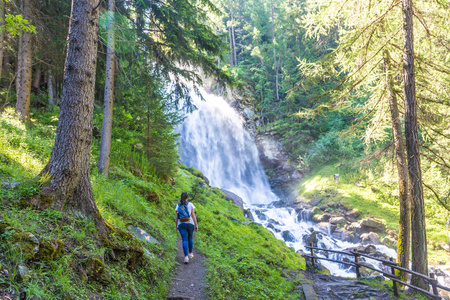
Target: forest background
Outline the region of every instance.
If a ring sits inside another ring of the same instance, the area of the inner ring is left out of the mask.
[[[353,205],[367,211],[366,202],[379,204],[369,212],[375,215],[393,214],[389,226],[395,227],[400,205],[396,170],[396,163],[388,92],[402,100],[402,9],[400,1],[343,1],[219,1],[116,1],[113,5],[99,2],[99,36],[95,82],[94,133],[100,150],[105,136],[105,116],[111,115],[110,143],[111,159],[116,162],[128,155],[137,155],[147,163],[146,172],[154,178],[169,180],[177,170],[176,126],[182,119],[183,113],[193,110],[188,91],[192,82],[195,89],[202,85],[202,80],[211,76],[217,78],[216,92],[222,91],[221,85],[232,82],[254,108],[257,130],[277,135],[299,170],[306,176],[304,183],[319,177],[319,184],[299,187],[305,196],[322,192],[336,166],[351,191],[356,184],[368,187],[372,191],[361,200],[356,193],[347,197]],[[31,127],[42,123],[55,128],[62,92],[70,10],[70,5],[63,1],[1,1],[2,27],[0,43],[2,109],[6,120],[12,106]],[[449,104],[448,83],[450,78],[448,25],[449,3],[442,1],[414,1],[414,37],[416,73],[417,112],[429,247],[433,262],[446,261],[447,253],[450,185],[449,178]],[[2,160],[5,164],[1,174],[7,181],[19,181],[26,177],[9,164],[10,158],[2,153]],[[103,110],[104,99],[114,99],[114,108],[109,112]],[[101,172],[108,174],[108,162],[102,167],[100,163],[103,151],[99,150],[99,167]],[[402,121],[405,109],[399,100],[398,109]],[[143,171],[130,168],[135,175]]]

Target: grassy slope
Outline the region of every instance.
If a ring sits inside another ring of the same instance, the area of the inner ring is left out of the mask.
[[[98,141],[94,141],[91,181],[98,206],[104,218],[116,228],[126,231],[128,223],[139,226],[158,240],[161,244],[144,244],[149,253],[135,269],[129,268],[126,262],[108,259],[109,247],[96,244],[93,238],[95,228],[92,222],[66,216],[54,210],[39,211],[20,206],[20,199],[26,200],[39,190],[39,183],[30,181],[13,189],[3,189],[0,194],[1,209],[0,222],[7,222],[10,227],[0,237],[0,289],[25,293],[38,299],[86,299],[97,297],[108,299],[165,299],[175,262],[177,236],[174,225],[174,208],[182,191],[190,192],[197,209],[200,228],[196,240],[196,246],[207,255],[207,279],[210,299],[301,299],[302,295],[293,289],[302,278],[297,272],[304,267],[303,259],[275,238],[265,229],[256,225],[248,224],[237,207],[224,199],[223,194],[215,188],[200,188],[198,178],[189,171],[181,169],[175,176],[176,183],[171,185],[152,176],[149,168],[137,153],[130,152],[129,145],[113,144],[111,175],[108,179],[97,172],[95,166]],[[25,126],[12,116],[10,108],[0,116],[0,182],[13,182],[33,179],[40,171],[50,156],[57,119],[53,114],[41,114],[32,126]],[[65,255],[52,261],[38,261],[28,260],[13,239],[11,228],[33,233],[39,240],[59,239],[64,243]],[[105,273],[112,279],[99,282],[94,280],[84,271],[88,257],[100,258],[105,264]],[[22,283],[15,275],[19,265],[26,265],[30,270]],[[151,192],[157,192],[159,201],[152,196]],[[121,240],[125,245],[129,241]]]
[[[299,186],[300,198],[308,200],[318,197],[322,197],[324,202],[340,201],[344,206],[356,208],[362,213],[361,218],[370,216],[385,220],[388,228],[398,231],[398,219],[399,211],[398,196],[397,171],[387,162],[382,159],[372,164],[359,167],[359,162],[332,162],[317,168],[303,178]],[[429,261],[433,263],[443,262],[450,263],[448,253],[441,249],[439,244],[447,240],[445,224],[449,214],[436,204],[432,197],[427,197],[425,201],[426,207],[426,217]],[[338,192],[335,197],[324,197],[328,195],[334,195],[336,188],[336,183],[333,178],[334,174],[340,174],[340,179],[337,188]]]

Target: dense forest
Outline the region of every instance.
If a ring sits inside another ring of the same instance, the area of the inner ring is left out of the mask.
[[[0,214],[0,295],[22,295],[45,299],[107,299],[164,299],[168,293],[174,262],[176,234],[168,229],[173,220],[169,216],[182,190],[192,192],[205,214],[199,217],[206,229],[198,234],[199,249],[208,256],[207,270],[208,298],[221,299],[299,299],[295,286],[304,279],[299,271],[305,268],[304,258],[260,226],[250,223],[218,188],[210,187],[202,173],[179,162],[177,126],[196,108],[192,101],[203,86],[224,97],[239,93],[241,105],[253,108],[250,121],[256,125],[256,134],[268,133],[280,141],[292,164],[302,175],[296,200],[324,196],[333,185],[332,174],[341,173],[339,201],[367,215],[386,220],[387,228],[397,231],[395,245],[398,265],[428,276],[429,264],[449,264],[450,176],[450,91],[450,38],[447,33],[450,8],[448,0],[431,1],[243,0],[155,0],[109,1],[0,0],[0,200],[5,210]],[[142,227],[160,242],[145,246],[129,233],[129,225]],[[429,286],[420,276],[412,276],[411,284],[425,289]],[[13,275],[22,265],[27,265],[29,276]],[[230,231],[230,240],[220,237],[220,229]],[[20,255],[11,249],[21,248]]]

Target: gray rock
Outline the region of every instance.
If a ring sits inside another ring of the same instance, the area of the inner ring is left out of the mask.
[[[362,244],[381,244],[379,235],[373,232],[369,232],[371,233],[365,233],[360,236]]]
[[[20,265],[18,265],[18,266],[15,279],[17,280],[15,281],[21,282],[25,280],[26,276],[28,276],[29,272],[29,270],[26,266]]]
[[[328,222],[330,220],[331,216],[329,213],[324,213],[322,214],[318,214],[314,215],[313,220],[317,222]]]
[[[282,236],[285,242],[295,242],[296,240],[295,236],[289,231],[287,230],[282,232]]]
[[[263,221],[266,220],[267,220],[267,218],[265,214],[260,210],[255,210],[255,213],[258,218]]]
[[[354,235],[350,232],[344,229],[340,228],[336,228],[332,234],[333,237],[342,241],[348,242],[352,242],[354,239]]]
[[[250,221],[254,221],[254,218],[252,213],[250,209],[246,209],[244,212],[244,217],[248,219]]]
[[[231,201],[236,205],[244,212],[244,203],[242,198],[235,194],[227,190],[221,189],[221,191],[225,194],[226,198],[226,200]]]
[[[357,209],[353,209],[351,210],[346,212],[345,215],[345,216],[353,219],[357,219],[360,215],[360,213]]]
[[[157,240],[142,229],[138,227],[136,227],[132,225],[128,225],[128,231],[141,241],[149,243],[154,243],[159,244],[159,241]]]
[[[361,227],[364,229],[364,228],[369,231],[378,232],[384,232],[386,226],[384,222],[385,221],[375,219],[373,218],[367,218],[363,220],[362,220],[359,222]]]
[[[310,204],[313,206],[317,206],[322,200],[322,198],[317,198],[312,200],[311,200]]]
[[[344,217],[336,216],[332,217],[331,217],[329,221],[331,225],[332,224],[335,225],[342,224],[346,223],[346,221]]]

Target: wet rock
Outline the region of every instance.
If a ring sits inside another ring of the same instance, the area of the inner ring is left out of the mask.
[[[346,221],[344,217],[338,216],[333,216],[335,217],[331,217],[329,221],[331,223],[329,224],[337,225],[341,225],[346,223]]]
[[[312,243],[314,247],[317,247],[318,240],[318,233],[314,231],[311,234],[303,236],[303,238],[302,239],[304,244],[310,246]]]
[[[317,222],[328,222],[330,220],[331,216],[329,213],[324,213],[322,214],[318,214],[314,215],[313,220]]]
[[[320,230],[320,231],[325,233],[328,234],[331,232],[330,224],[327,222],[321,222],[315,225],[316,230],[317,229]]]
[[[317,206],[322,200],[322,198],[317,198],[312,200],[311,199],[310,204],[313,206]]]
[[[353,251],[360,252],[366,254],[371,254],[376,252],[376,247],[373,245],[363,245],[361,246],[348,248],[344,250],[347,251]]]
[[[270,206],[268,207],[273,207],[278,208],[285,207],[287,203],[286,203],[282,200],[278,200],[280,201],[274,201],[268,205]]]
[[[380,238],[378,234],[373,232],[369,232],[371,233],[365,233],[360,236],[362,244],[380,244]]]
[[[138,227],[132,226],[134,225],[128,225],[127,228],[130,233],[138,239],[143,242],[159,244],[159,241],[157,240],[142,229]]]
[[[243,211],[244,211],[244,203],[242,198],[235,194],[229,191],[222,189],[220,190],[225,194],[226,198],[226,200],[231,201],[236,205]]]
[[[254,218],[252,213],[250,209],[246,209],[244,212],[244,217],[250,221],[254,221]]]
[[[269,219],[267,222],[270,224],[277,225],[279,226],[282,225],[281,223],[273,219]]]
[[[354,236],[352,233],[344,229],[340,228],[336,228],[332,234],[333,237],[339,240],[347,242],[353,242],[355,237]]]
[[[295,236],[289,231],[287,230],[282,232],[282,236],[285,242],[295,242],[296,240]]]
[[[266,220],[267,220],[267,218],[265,214],[260,210],[255,210],[255,213],[258,218],[263,221]]]
[[[268,224],[267,227],[268,228],[272,229],[273,230],[278,233],[282,231],[281,230],[277,228],[272,224]]]

